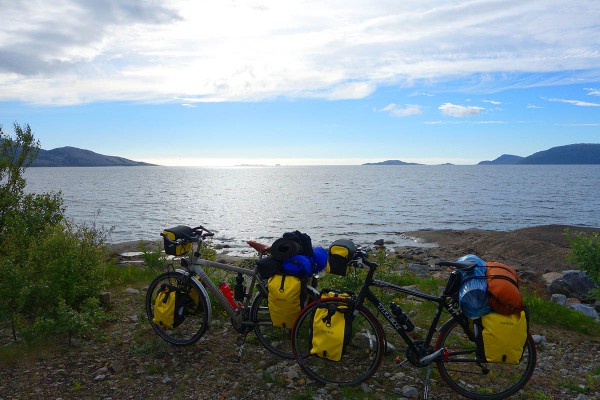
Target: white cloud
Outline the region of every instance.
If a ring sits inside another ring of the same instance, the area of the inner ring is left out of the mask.
[[[545,107],[535,105],[533,104],[529,104],[528,103],[527,108],[532,109],[542,109]]]
[[[600,123],[581,123],[577,124],[566,124],[560,126],[571,127],[593,127],[600,126]]]
[[[574,7],[569,0],[549,0],[542,2],[469,1],[463,2],[403,0],[356,0],[325,2],[313,0],[283,1],[279,0],[198,2],[187,0],[149,0],[142,2],[111,0],[109,4],[85,0],[29,1],[1,1],[3,21],[0,30],[0,100],[15,100],[43,104],[70,104],[106,100],[170,101],[187,97],[212,101],[249,101],[279,97],[341,99],[365,98],[382,86],[410,87],[419,82],[442,83],[456,77],[475,77],[459,89],[485,90],[558,84],[580,78],[585,82],[598,81],[600,66],[597,33],[600,10],[594,2],[580,2]],[[487,78],[529,73],[541,78],[537,82]]]
[[[326,97],[332,100],[359,99],[366,97],[371,94],[375,90],[374,86],[368,83],[361,82],[357,83],[355,82],[340,85],[332,89]]]
[[[444,121],[438,120],[440,121],[428,121],[424,123],[427,125],[447,125],[470,124],[493,125],[500,124],[505,124],[508,122],[504,121],[493,120],[483,121]]]
[[[409,95],[409,97],[421,96],[430,97],[435,97],[435,95],[431,93],[425,92],[416,92],[414,93]]]
[[[600,96],[600,89],[592,88],[585,88],[586,91],[588,91],[588,95],[596,96]]]
[[[482,100],[482,102],[491,104],[495,105],[499,105],[503,103],[502,102],[493,100]]]
[[[548,101],[555,102],[560,102],[582,107],[600,107],[600,103],[593,103],[576,100],[572,100],[553,98],[549,98]]]
[[[422,114],[422,109],[420,105],[407,104],[402,107],[392,103],[378,111],[382,111],[389,112],[391,116],[400,117],[404,117],[418,115]]]
[[[484,108],[476,106],[465,106],[457,105],[450,103],[445,103],[438,107],[438,108],[443,114],[448,116],[455,117],[466,117],[479,116]]]

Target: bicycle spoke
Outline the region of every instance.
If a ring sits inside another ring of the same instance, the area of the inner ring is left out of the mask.
[[[199,289],[190,282],[183,274],[176,272],[168,272],[158,276],[150,285],[146,297],[146,313],[152,327],[161,338],[170,343],[176,345],[188,345],[197,341],[206,332],[208,325],[208,319],[207,304]],[[164,327],[153,322],[155,302],[163,284],[166,283],[177,288],[182,292],[184,296],[189,296],[184,306],[185,310],[185,319],[175,327]]]
[[[468,336],[457,322],[441,333],[437,348],[444,347],[448,349],[447,357],[437,362],[438,369],[444,381],[454,390],[464,396],[473,399],[481,399],[496,400],[505,398],[519,390],[529,379],[535,367],[535,347],[531,338],[528,337],[521,362],[517,364],[480,362],[476,356],[476,345],[469,340]]]

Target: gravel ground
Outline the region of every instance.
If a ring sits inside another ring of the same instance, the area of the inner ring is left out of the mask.
[[[102,327],[102,334],[93,338],[76,340],[71,345],[60,344],[34,351],[24,351],[22,356],[0,360],[0,400],[19,399],[222,399],[337,399],[356,398],[377,399],[422,398],[424,370],[395,364],[393,355],[386,358],[377,374],[360,387],[351,389],[319,385],[307,379],[293,361],[280,359],[263,349],[253,335],[249,335],[241,362],[235,362],[237,334],[226,319],[216,320],[207,333],[197,344],[187,347],[173,347],[161,341],[153,332],[144,315],[144,288],[139,287],[120,293],[112,293],[111,308],[114,318]],[[515,398],[532,399],[600,399],[600,331],[590,336],[550,327],[532,325],[531,332],[539,336],[537,369],[529,383]],[[495,233],[488,231],[419,231],[410,235],[436,241],[441,245],[428,250],[400,249],[422,261],[437,257],[438,252],[452,256],[465,254],[487,243],[495,243],[490,255],[506,246],[532,245],[522,237],[538,242],[538,250],[551,248],[561,241],[563,228],[522,230],[505,234],[505,243]],[[430,399],[455,399],[460,397],[447,389],[434,371]],[[514,264],[529,265],[516,259],[531,250],[514,248],[504,261]],[[11,346],[8,328],[0,326],[0,345]],[[115,251],[138,250],[129,244],[116,247]],[[405,350],[400,343],[392,342],[401,354]],[[543,251],[538,258],[545,257]]]
[[[293,361],[279,359],[260,346],[257,340],[250,333],[241,362],[235,362],[236,344],[239,336],[227,322],[217,320],[199,343],[188,347],[174,347],[163,342],[154,335],[143,314],[143,291],[136,293],[120,293],[113,296],[115,320],[102,327],[104,335],[101,339],[77,340],[71,345],[62,345],[29,355],[17,361],[3,360],[0,364],[0,399],[160,399],[167,398],[190,399],[338,399],[349,398],[396,399],[415,394],[422,398],[424,370],[395,364],[393,355],[386,358],[377,374],[359,388],[345,389],[321,385],[308,381]],[[538,347],[538,367],[533,377],[518,398],[555,399],[600,399],[600,335],[583,335],[548,327],[532,326],[532,332],[543,337]],[[443,385],[435,372],[430,399],[451,399],[460,398]],[[394,343],[401,353],[405,350]]]

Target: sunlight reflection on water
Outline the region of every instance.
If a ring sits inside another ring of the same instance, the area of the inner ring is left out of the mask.
[[[180,224],[195,226],[201,224],[216,232],[215,242],[242,249],[246,240],[271,241],[285,232],[297,229],[309,234],[316,244],[326,245],[337,238],[348,237],[360,243],[373,243],[378,238],[393,241],[398,245],[415,244],[400,233],[420,229],[466,229],[470,228],[508,230],[534,225],[557,224],[600,226],[600,166],[327,166],[222,168],[150,167],[38,168],[27,169],[28,192],[62,191],[68,216],[78,222],[94,223],[98,226],[115,227],[108,240],[114,242],[159,238],[162,229]]]

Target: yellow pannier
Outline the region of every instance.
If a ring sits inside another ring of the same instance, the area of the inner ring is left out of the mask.
[[[507,315],[494,312],[488,314],[481,317],[480,324],[476,324],[481,332],[476,332],[476,336],[480,337],[483,347],[485,359],[489,362],[500,363],[518,364],[521,360],[528,333],[527,317],[525,311],[521,311],[520,313]]]
[[[340,302],[319,302],[318,300],[312,326],[312,347],[310,353],[333,361],[340,361],[342,356],[346,337],[346,313],[347,307]],[[336,295],[332,292],[322,293],[321,298],[342,297],[349,297],[345,294]]]
[[[306,298],[306,282],[300,278],[295,276],[282,274],[274,274],[268,281],[268,305],[270,316],[273,326],[292,329],[296,316],[300,313]]]

